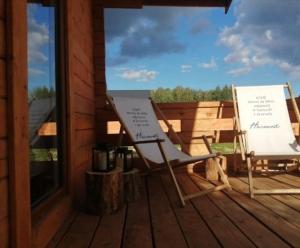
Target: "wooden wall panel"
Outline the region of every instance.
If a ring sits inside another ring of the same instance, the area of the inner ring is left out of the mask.
[[[6,23],[5,23],[4,19],[0,19],[0,37],[3,37],[0,40],[0,58],[3,59],[5,58],[6,53],[5,48],[6,50],[6,41],[5,36],[6,38],[5,31],[5,27]]]
[[[76,145],[76,149],[80,148],[81,147],[91,145],[95,143],[95,135],[94,130],[89,130],[89,129],[87,130],[77,130],[76,133],[75,140]]]
[[[76,94],[83,97],[88,99],[92,101],[96,100],[95,99],[94,89],[93,86],[92,86],[81,79],[79,76],[76,75],[75,74],[73,84],[74,82],[74,87],[76,90]]]
[[[0,19],[5,18],[5,0],[0,0]]]
[[[7,94],[7,90],[6,77],[6,64],[4,59],[0,59],[0,98],[5,98]],[[0,36],[1,37],[1,33]],[[0,39],[1,41],[1,38]]]
[[[71,122],[71,132],[73,136],[71,144],[71,152],[72,156],[71,171],[73,186],[72,190],[77,208],[82,209],[85,207],[83,203],[85,189],[84,184],[84,171],[91,166],[92,147],[94,146],[95,136],[95,92],[94,49],[94,44],[93,13],[92,0],[84,1],[80,0],[70,1],[70,20],[69,24],[70,30],[69,36],[70,42],[69,52],[70,56],[69,67],[69,78],[71,85],[71,96],[72,100],[70,108],[72,117]],[[99,25],[103,25],[102,21]]]
[[[7,139],[0,139],[0,159],[5,159],[8,157],[7,150],[8,152],[7,147],[8,143],[7,145]]]
[[[9,218],[7,217],[5,218],[0,220],[0,231],[1,243],[1,247],[5,248],[7,247],[11,247],[9,241]]]
[[[0,98],[0,129],[0,138],[6,138],[7,136],[7,103],[6,99],[2,99]]]
[[[75,108],[75,112],[79,114],[87,114],[95,116],[95,102],[89,99],[79,95],[75,94],[74,99],[75,97],[76,104]]]
[[[8,172],[7,159],[0,159],[0,180],[6,178],[8,176]]]
[[[9,200],[8,168],[8,164],[7,160],[8,156],[8,145],[7,136],[8,138],[7,121],[8,116],[7,113],[7,75],[6,71],[7,67],[6,54],[6,38],[7,40],[6,31],[6,25],[5,18],[6,20],[5,0],[0,0],[0,238],[0,247],[8,247],[12,245],[9,242],[10,237],[9,232],[9,221],[10,223],[9,215],[10,215],[9,211],[10,207]]]
[[[1,201],[0,208],[0,221],[8,216],[9,203],[8,202],[8,178],[3,178],[5,179],[0,179],[0,203]]]

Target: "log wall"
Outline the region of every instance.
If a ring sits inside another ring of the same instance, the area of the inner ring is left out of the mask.
[[[70,163],[72,174],[72,181],[74,186],[73,190],[76,204],[79,208],[83,207],[84,199],[84,173],[91,163],[91,149],[94,143],[95,119],[95,83],[94,85],[93,37],[92,0],[85,1],[79,0],[69,0],[67,12],[68,14],[68,55],[69,69],[68,73],[70,105],[70,124],[69,129],[70,133],[70,144],[71,152]]]
[[[8,165],[7,160],[8,156],[7,143],[8,134],[7,127],[7,91],[6,68],[6,31],[5,4],[6,0],[0,0],[0,203],[0,227],[1,247],[8,247],[9,233],[9,221],[8,216],[9,212],[8,191]]]

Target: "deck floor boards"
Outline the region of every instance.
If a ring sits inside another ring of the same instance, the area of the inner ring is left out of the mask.
[[[142,186],[142,197],[137,201],[128,204],[114,214],[101,217],[88,215],[80,212],[70,224],[61,238],[54,246],[59,247],[124,247],[128,248],[173,247],[254,247],[300,247],[300,195],[260,195],[251,200],[248,195],[248,181],[246,176],[240,175],[229,178],[234,190],[229,191],[215,192],[207,196],[199,197],[188,201],[185,208],[181,208],[171,180],[166,172],[161,172],[144,178]],[[283,174],[270,177],[260,177],[255,180],[255,188],[288,188],[300,186],[300,176],[293,174]],[[188,176],[185,171],[178,169],[176,173],[179,183],[185,193],[194,193],[204,188],[208,188],[219,182],[209,182],[196,175]]]

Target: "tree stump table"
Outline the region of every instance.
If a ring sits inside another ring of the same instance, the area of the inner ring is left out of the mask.
[[[102,172],[86,171],[86,182],[87,204],[87,212],[91,214],[103,215],[112,213],[119,209],[123,205],[124,201],[123,187],[123,172],[121,168],[117,168],[113,170],[108,172]]]
[[[125,172],[123,173],[124,189],[124,199],[126,203],[131,202],[139,199],[141,195],[141,178],[138,169],[132,169],[131,171]]]

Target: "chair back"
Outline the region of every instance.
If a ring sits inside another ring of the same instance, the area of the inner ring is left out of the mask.
[[[235,87],[236,91],[238,113],[239,117],[241,130],[246,131],[246,135],[243,140],[247,152],[254,152],[255,157],[270,158],[274,157],[281,158],[295,157],[300,155],[300,147],[297,142],[294,135],[288,111],[284,89],[285,85],[272,85],[270,86],[259,86],[239,87]]]
[[[154,111],[153,106],[149,98],[141,97],[118,96],[114,95],[115,96],[111,96],[114,106],[121,123],[133,142],[158,139],[163,139],[165,140],[162,144],[164,150],[168,160],[181,160],[188,159],[189,156],[177,149],[167,136],[163,131],[159,123],[156,115]],[[158,164],[163,163],[164,161],[158,146],[157,143],[149,143],[145,144],[140,144],[136,145],[139,151],[144,158]]]

